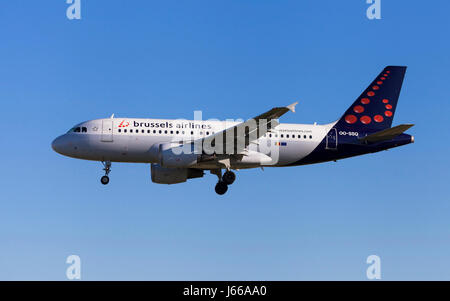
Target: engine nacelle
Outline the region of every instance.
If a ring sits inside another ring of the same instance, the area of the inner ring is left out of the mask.
[[[186,149],[187,145],[181,145],[178,143],[167,143],[163,144],[156,144],[151,147],[149,153],[149,158],[151,162],[159,163],[161,167],[174,168],[187,168],[191,166],[196,164],[198,159],[199,155],[194,153],[193,150]]]
[[[163,167],[158,164],[151,164],[151,178],[152,182],[160,184],[173,184],[182,183],[187,181],[187,179],[203,177],[204,173],[203,170],[186,168],[171,168]]]

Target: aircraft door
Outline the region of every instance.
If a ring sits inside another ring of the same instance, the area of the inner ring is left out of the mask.
[[[326,139],[326,149],[335,150],[337,149],[337,130],[336,128],[332,128],[328,133]]]
[[[104,142],[112,142],[113,140],[113,119],[110,119],[106,120],[106,119],[102,121],[102,128],[101,141]]]

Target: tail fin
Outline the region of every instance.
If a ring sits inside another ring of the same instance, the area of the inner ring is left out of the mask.
[[[387,66],[375,79],[369,86],[356,100],[352,105],[339,120],[335,126],[336,128],[346,130],[358,130],[378,131],[391,127],[404,77],[407,67],[401,66]]]

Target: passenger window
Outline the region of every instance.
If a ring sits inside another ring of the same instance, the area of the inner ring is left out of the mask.
[[[121,129],[118,129],[119,134],[121,131]]]
[[[304,135],[304,139],[308,138],[306,137],[308,136]]]
[[[162,130],[159,130],[159,134],[163,133],[162,132]]]
[[[282,134],[279,136],[282,138],[285,136]]]
[[[209,132],[206,132],[206,135],[209,135]]]
[[[143,133],[145,133],[145,130],[140,131]]]
[[[167,134],[167,130],[165,130],[164,133]]]
[[[312,135],[310,135],[309,138],[312,139]]]
[[[150,134],[152,132],[149,130],[147,130],[147,133]]]
[[[170,131],[170,134],[173,134],[173,131]]]
[[[176,131],[177,136],[179,133],[179,131]]]
[[[127,129],[124,129],[124,133],[127,133]]]
[[[130,129],[130,133],[133,133],[133,131],[134,130]]]
[[[299,140],[301,137],[301,135],[298,135]]]
[[[153,130],[153,133],[156,134],[156,130]]]
[[[195,132],[191,131],[191,135],[194,135],[194,133]]]
[[[286,138],[289,138],[289,134],[288,135],[287,133]]]

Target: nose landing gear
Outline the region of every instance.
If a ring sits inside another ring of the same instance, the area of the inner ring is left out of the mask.
[[[104,166],[103,170],[105,171],[105,175],[101,177],[101,182],[103,185],[107,185],[109,182],[109,178],[108,176],[111,170],[111,162],[109,161],[102,161],[103,166]]]
[[[109,177],[107,176],[102,176],[101,178],[101,182],[104,186],[105,185],[109,183]]]
[[[228,189],[228,185],[230,185],[235,181],[236,177],[235,173],[230,170],[226,171],[222,177],[222,173],[221,169],[217,169],[219,170],[211,170],[211,174],[212,173],[217,175],[219,180],[215,187],[215,192],[220,195],[222,195],[226,193]]]

